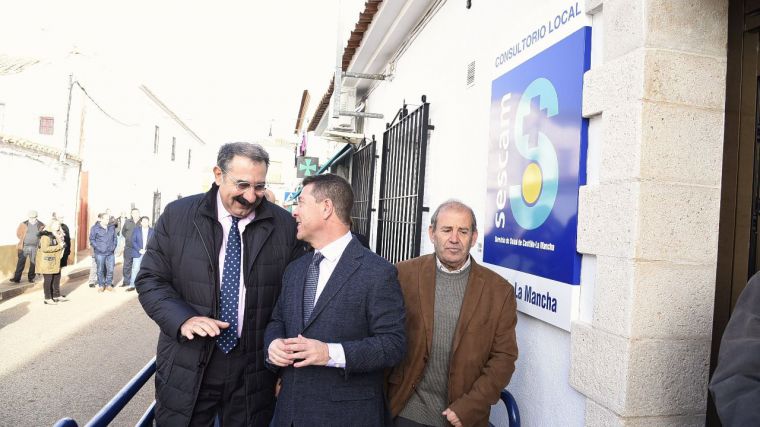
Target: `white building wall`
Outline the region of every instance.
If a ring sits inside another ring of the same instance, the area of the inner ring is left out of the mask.
[[[89,177],[88,200],[89,225],[93,223],[98,213],[110,208],[113,215],[129,211],[132,203],[152,219],[153,191],[161,191],[161,208],[178,197],[207,191],[213,179],[212,168],[216,159],[216,148],[201,144],[141,90],[138,82],[78,58],[59,63],[41,63],[16,74],[0,76],[0,103],[4,104],[2,126],[4,135],[18,137],[59,150],[63,150],[70,74],[81,84],[104,111],[85,95],[80,87],[74,85],[69,120],[69,133],[66,151],[83,158],[82,169]],[[58,181],[60,166],[54,160],[24,154],[8,145],[0,157],[3,182],[26,181],[39,191],[31,192],[24,185],[8,186],[5,195],[7,199],[17,201],[12,208],[0,212],[1,224],[18,224],[30,209],[38,209],[41,220],[46,221],[52,212],[63,212],[72,230],[72,236],[76,236],[78,170],[67,172],[65,184]],[[52,116],[55,120],[54,135],[39,135],[39,116]],[[4,226],[0,232],[0,246],[16,244],[15,225],[10,229]],[[159,125],[159,151],[154,153],[154,125]],[[172,137],[176,138],[175,161],[171,160]],[[188,150],[192,150],[192,158],[188,169]],[[34,179],[22,178],[31,175]]]
[[[410,105],[419,104],[421,95],[425,94],[430,105],[430,123],[436,127],[429,134],[424,203],[432,211],[423,215],[423,224],[429,224],[430,213],[442,202],[450,198],[456,198],[473,207],[479,223],[483,224],[486,206],[486,194],[491,85],[495,55],[515,39],[521,39],[543,16],[552,17],[571,2],[554,0],[541,2],[474,2],[470,10],[465,9],[465,2],[447,1],[416,36],[396,63],[393,80],[376,84],[369,97],[366,111],[385,114],[386,120],[365,120],[365,135],[375,134],[380,141],[387,121],[392,118],[404,100]],[[558,425],[576,426],[584,424],[585,398],[569,385],[570,367],[570,333],[523,314],[519,314],[517,329],[519,353],[515,375],[507,388],[516,396],[524,426]],[[470,87],[466,85],[467,67],[472,60],[476,62],[475,84]],[[482,261],[483,234],[472,253],[477,262]],[[430,253],[434,250],[424,230],[421,253]],[[502,418],[504,413],[495,411],[496,418]],[[560,33],[555,41],[570,33]],[[513,64],[531,57],[527,55]]]
[[[90,174],[90,219],[94,219],[98,212],[110,208],[115,215],[122,211],[128,212],[132,203],[141,210],[141,214],[150,216],[152,221],[153,192],[161,192],[161,208],[179,196],[186,196],[206,191],[213,180],[212,169],[216,159],[216,151],[199,143],[171,117],[145,96],[138,88],[134,87],[131,91],[129,101],[134,102],[135,120],[126,123],[134,126],[125,126],[115,122],[94,108],[88,106],[85,120],[84,167]],[[154,152],[155,125],[159,128],[158,152]],[[175,160],[171,159],[173,138],[176,139]],[[190,168],[188,168],[188,150],[192,150]]]

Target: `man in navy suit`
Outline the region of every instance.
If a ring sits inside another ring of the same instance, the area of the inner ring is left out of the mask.
[[[316,250],[291,263],[284,273],[282,290],[265,333],[265,346],[268,350],[268,362],[273,368],[278,367],[282,383],[275,410],[274,426],[382,426],[390,420],[383,392],[384,370],[401,362],[406,349],[404,305],[395,267],[363,246],[350,232],[350,214],[353,203],[352,188],[343,178],[330,174],[305,177],[294,215],[297,223],[297,238],[311,244]]]

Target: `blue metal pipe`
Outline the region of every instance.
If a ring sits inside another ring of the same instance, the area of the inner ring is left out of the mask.
[[[104,427],[109,424],[139,391],[142,387],[152,376],[155,372],[156,368],[156,359],[154,356],[149,363],[126,385],[84,426],[87,427]]]
[[[515,399],[511,393],[506,390],[502,390],[500,395],[501,399],[507,407],[508,418],[510,427],[520,427],[520,416],[518,407]]]
[[[156,401],[154,400],[140,419],[137,423],[135,427],[153,427],[154,415]]]
[[[78,425],[74,419],[70,418],[63,418],[61,419],[55,423],[53,427],[78,427]]]

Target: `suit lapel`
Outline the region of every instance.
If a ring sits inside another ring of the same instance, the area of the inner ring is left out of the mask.
[[[294,310],[291,314],[292,318],[291,320],[293,325],[297,325],[295,329],[302,332],[303,324],[303,297],[306,274],[313,252],[310,252],[308,256],[304,256],[302,260],[293,261],[297,263],[301,262],[302,266],[293,269],[294,273],[291,279],[292,285],[287,288],[292,289],[295,306]]]
[[[433,334],[434,315],[435,293],[436,265],[435,256],[431,255],[423,262],[419,272],[418,292],[419,294],[420,310],[424,322],[426,337],[427,353],[430,354]]]
[[[341,289],[346,283],[351,276],[360,266],[361,250],[361,245],[357,249],[356,245],[360,245],[354,237],[344,251],[316,303],[310,318],[304,328],[304,330],[308,328],[325,308],[330,301]],[[301,283],[305,282],[305,275]],[[303,312],[301,306],[301,313]]]
[[[471,258],[471,268],[465,293],[464,298],[456,328],[452,350],[452,354],[455,353],[461,340],[462,336],[467,329],[468,325],[478,306],[484,287],[484,281],[479,272],[480,267]]]

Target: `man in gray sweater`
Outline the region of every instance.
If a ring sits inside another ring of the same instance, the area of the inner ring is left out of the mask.
[[[13,278],[9,280],[15,283],[19,283],[26,263],[26,259],[29,258],[28,282],[34,283],[36,274],[35,269],[36,252],[38,247],[39,239],[38,233],[42,231],[44,227],[43,223],[37,220],[37,212],[33,210],[28,212],[28,220],[21,222],[17,229],[17,235],[19,242],[17,246],[18,254],[18,260],[16,269]]]
[[[498,401],[501,390],[508,384],[515,367],[517,348],[515,333],[516,317],[516,303],[513,286],[496,273],[478,264],[469,254],[477,239],[476,219],[470,207],[451,199],[438,207],[432,216],[429,234],[436,253],[399,263],[397,267],[407,312],[406,330],[407,350],[405,360],[392,371],[387,378],[389,403],[396,427],[445,426],[487,426],[491,405]]]

